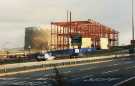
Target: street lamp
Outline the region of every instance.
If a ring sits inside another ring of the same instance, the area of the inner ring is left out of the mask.
[[[133,46],[134,44],[134,38],[135,40],[134,35],[134,0],[132,0],[132,34]]]
[[[135,51],[134,47],[135,49],[135,44],[134,31],[134,0],[132,0],[131,4],[132,2],[132,35],[131,46],[129,54],[130,53],[134,53]]]

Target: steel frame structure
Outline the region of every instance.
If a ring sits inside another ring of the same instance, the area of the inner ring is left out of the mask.
[[[93,20],[89,19],[88,21],[80,21],[64,22],[51,22],[51,49],[57,49],[55,50],[64,49],[68,49],[70,46],[69,41],[71,40],[69,40],[72,35],[77,33],[82,34],[80,35],[84,38],[91,38],[91,40],[93,44],[93,45],[96,49],[98,47],[100,42],[100,38],[108,38],[109,45],[108,46],[110,47],[119,45],[118,44],[118,36],[119,32],[113,29],[111,29],[111,28],[99,23],[100,22],[97,22]]]

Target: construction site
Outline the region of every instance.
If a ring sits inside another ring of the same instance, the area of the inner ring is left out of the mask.
[[[94,20],[89,19],[86,21],[77,21],[61,22],[52,22],[51,25],[51,49],[57,49],[55,50],[67,49],[72,48],[71,41],[72,36],[74,36],[76,34],[80,34],[80,35],[82,38],[82,46],[81,44],[80,48],[92,48],[105,49],[109,49],[109,48],[114,46],[118,46],[118,34],[119,32],[109,27],[99,23],[99,22],[94,21]],[[76,46],[74,46],[74,48],[79,48]]]
[[[111,28],[96,21],[89,19],[85,21],[79,20],[81,21],[70,21],[72,20],[67,21],[51,22],[51,23],[50,27],[46,28],[41,28],[27,27],[25,33],[25,47],[23,48],[27,49],[31,48],[32,49],[36,49],[43,50],[41,49],[54,50],[61,50],[77,48],[89,48],[104,49],[108,49],[114,46],[118,46],[119,37],[119,32],[114,29]],[[78,41],[77,37],[81,37],[80,41]],[[74,39],[76,43],[73,43]]]

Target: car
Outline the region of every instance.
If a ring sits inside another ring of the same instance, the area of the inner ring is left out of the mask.
[[[51,53],[42,53],[38,55],[37,55],[36,59],[39,61],[52,60],[53,60],[57,57],[52,56]]]

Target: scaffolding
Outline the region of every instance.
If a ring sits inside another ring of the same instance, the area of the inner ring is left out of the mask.
[[[91,39],[93,46],[94,47],[96,48],[100,46],[100,38],[108,38],[109,45],[108,46],[110,47],[119,45],[118,44],[118,34],[119,32],[113,29],[93,20],[89,19],[88,21],[73,21],[67,22],[69,21],[65,22],[51,22],[51,49],[60,50],[69,49],[70,47],[70,40],[71,36],[77,33],[79,33],[82,37],[83,38],[91,38]]]

